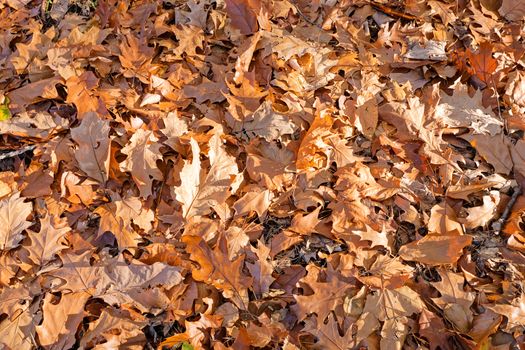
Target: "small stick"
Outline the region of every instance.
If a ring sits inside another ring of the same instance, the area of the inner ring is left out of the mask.
[[[36,148],[36,145],[27,145],[18,150],[16,150],[9,152],[0,154],[0,161],[5,159],[14,157],[24,153],[32,150]]]
[[[515,190],[506,206],[504,211],[499,219],[492,223],[492,228],[497,236],[498,236],[505,225],[505,224],[517,199],[521,193],[521,187],[518,185],[519,186],[515,188]]]
[[[398,11],[393,9],[389,7],[378,3],[372,2],[370,5],[375,8],[392,17],[397,17],[402,18],[408,20],[416,20],[419,19],[415,16]]]

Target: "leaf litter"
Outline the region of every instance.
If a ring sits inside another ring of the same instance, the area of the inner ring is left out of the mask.
[[[524,9],[520,1],[358,1],[225,0],[154,1],[98,0],[7,1],[0,5],[0,141],[0,347],[8,349],[255,349],[515,349],[525,343],[524,278],[525,255],[524,142],[525,126]]]

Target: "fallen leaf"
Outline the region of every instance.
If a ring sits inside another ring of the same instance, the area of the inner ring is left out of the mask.
[[[258,0],[249,0],[245,1],[239,0],[225,0],[226,10],[233,26],[240,30],[241,34],[248,35],[253,33],[257,31],[258,27],[257,22],[257,16],[258,10],[261,6]]]
[[[157,166],[156,162],[161,159],[160,148],[161,147],[153,132],[142,129],[138,129],[133,135],[126,146],[120,151],[124,154],[128,156],[125,161],[120,164],[121,171],[126,171],[130,172],[135,183],[139,189],[141,197],[146,198],[152,195],[152,186],[153,180],[162,180],[163,175]]]
[[[459,235],[463,234],[463,227],[458,221],[456,214],[453,208],[445,202],[443,202],[432,207],[430,216],[428,224],[428,228],[429,232],[438,234],[443,235]]]
[[[17,247],[22,239],[24,238],[23,231],[32,225],[32,221],[27,221],[27,217],[31,214],[33,207],[31,202],[26,203],[24,202],[25,198],[20,198],[20,193],[14,193],[9,197],[0,201],[0,250],[9,250]]]
[[[76,330],[84,316],[84,306],[90,295],[85,292],[79,292],[75,293],[63,294],[57,304],[52,303],[54,298],[53,294],[47,294],[44,300],[43,311],[43,324],[35,327],[38,335],[40,344],[46,348],[52,349],[67,348],[71,348],[76,342],[75,336]]]
[[[473,314],[470,308],[475,300],[475,293],[467,291],[465,291],[463,286],[465,279],[462,275],[454,273],[448,270],[440,269],[439,273],[441,277],[441,281],[437,282],[432,282],[432,285],[440,292],[441,296],[440,298],[433,298],[434,301],[443,311],[445,318],[454,324],[457,328],[463,332],[467,332],[470,328],[473,320]]]
[[[491,110],[482,106],[482,95],[480,91],[476,91],[473,97],[470,97],[467,86],[458,82],[454,87],[454,94],[450,96],[446,94],[441,94],[440,103],[436,108],[436,118],[438,122],[446,126],[453,127],[460,127],[471,128],[475,134],[484,134],[493,136],[500,133],[503,124],[501,120],[494,116]]]
[[[190,140],[193,158],[191,162],[186,161],[180,175],[182,181],[181,185],[177,187],[173,190],[175,197],[182,205],[182,211],[184,218],[200,215],[205,215],[211,212],[213,208],[224,201],[228,195],[234,179],[238,172],[237,164],[234,157],[230,156],[226,151],[219,135],[213,135],[209,142],[209,151],[208,155],[210,163],[210,169],[207,173],[201,170],[200,151],[198,143],[193,139]]]
[[[502,0],[501,6],[498,10],[499,13],[509,21],[522,21],[525,16],[525,3],[517,1],[507,0]]]
[[[28,236],[31,240],[31,245],[24,247],[28,252],[30,259],[38,266],[44,266],[50,261],[54,260],[56,254],[62,250],[67,249],[65,234],[71,230],[66,221],[56,218],[49,213],[44,217],[40,219],[40,229],[38,233],[28,229]]]
[[[110,159],[110,144],[109,133],[110,129],[108,121],[103,119],[94,112],[89,112],[84,115],[81,125],[71,130],[71,135],[74,141],[78,144],[79,148],[75,153],[75,158],[77,159],[79,168],[89,176],[103,184],[108,178]]]
[[[472,243],[472,237],[465,235],[448,235],[428,234],[420,240],[406,244],[399,249],[399,254],[402,259],[409,261],[415,261],[431,265],[453,264],[459,259],[463,249]]]
[[[225,246],[226,240],[220,239],[215,249],[210,249],[207,244],[202,238],[194,236],[183,236],[183,242],[187,244],[187,250],[190,254],[190,258],[198,263],[201,268],[192,270],[192,275],[195,280],[210,283],[222,292],[225,298],[229,299],[241,309],[246,309],[247,305],[247,289],[251,284],[252,278],[245,275],[242,270],[244,262],[244,257],[240,256],[233,261],[229,261]]]

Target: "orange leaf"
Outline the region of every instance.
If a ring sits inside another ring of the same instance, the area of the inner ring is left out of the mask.
[[[464,248],[472,243],[472,236],[460,235],[435,235],[429,234],[418,241],[407,244],[401,247],[399,251],[399,254],[402,259],[409,261],[415,261],[431,265],[454,264],[459,258],[463,249]]]
[[[473,74],[488,85],[495,86],[496,82],[494,80],[494,73],[498,66],[497,60],[492,57],[492,44],[488,42],[484,42],[480,44],[478,52],[474,53],[470,51],[467,52],[467,57],[469,60],[473,70]]]

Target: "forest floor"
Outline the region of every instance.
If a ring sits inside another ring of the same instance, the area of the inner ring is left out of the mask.
[[[44,0],[6,0],[0,2],[0,348],[13,349],[323,349],[334,350],[357,349],[525,349],[525,222],[525,179],[525,2],[514,0],[316,0]]]

